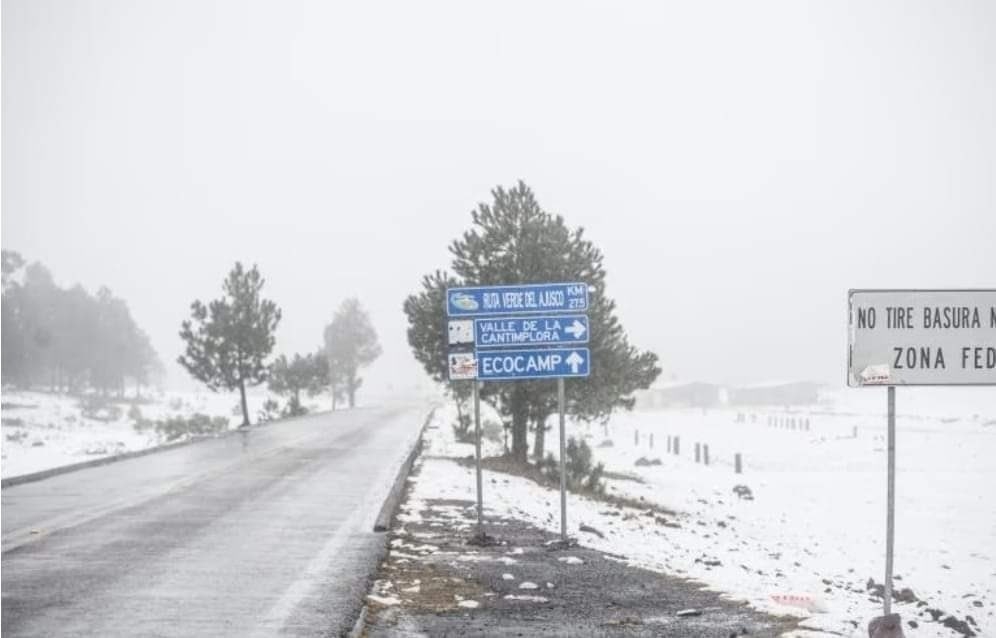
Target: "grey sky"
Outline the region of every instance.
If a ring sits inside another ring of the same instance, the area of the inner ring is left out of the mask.
[[[411,386],[418,370],[405,341],[402,301],[424,273],[448,265],[447,244],[469,224],[469,212],[496,185],[526,179],[545,208],[584,228],[606,255],[610,291],[635,344],[658,352],[667,375],[732,382],[801,377],[843,384],[847,288],[996,286],[996,5],[987,2],[665,3],[346,3],[3,0],[3,142],[2,245],[47,264],[62,284],[107,285],[125,299],[180,383],[178,327],[192,299],[217,296],[222,278],[236,259],[260,263],[269,293],[284,309],[277,350],[304,351],[318,347],[323,326],[343,297],[357,294],[372,313],[384,347],[370,384]]]

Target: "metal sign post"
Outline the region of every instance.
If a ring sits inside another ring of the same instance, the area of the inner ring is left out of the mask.
[[[558,389],[560,456],[561,525],[561,541],[567,543],[566,504],[566,486],[565,437],[565,382],[563,377],[557,379]]]
[[[474,379],[473,384],[474,418],[475,422],[475,440],[476,474],[477,510],[477,524],[478,536],[483,538],[484,534],[483,527],[483,510],[482,475],[481,460],[482,456],[481,451],[480,401],[479,392],[478,381]]]
[[[893,583],[894,526],[895,506],[895,441],[896,437],[895,426],[895,386],[889,386],[887,390],[888,396],[888,423],[887,462],[888,466],[887,475],[887,511],[886,534],[886,558],[884,588],[884,615],[888,616],[891,612],[891,606]]]

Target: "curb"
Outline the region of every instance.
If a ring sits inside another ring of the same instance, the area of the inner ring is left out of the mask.
[[[63,474],[131,459],[184,447],[196,443],[228,437],[251,430],[289,421],[332,412],[322,411],[300,416],[283,419],[276,419],[253,425],[248,428],[234,428],[214,436],[193,438],[181,442],[169,443],[80,462],[56,467],[31,473],[0,479],[0,489],[42,480]]]
[[[356,621],[353,626],[350,632],[347,634],[348,638],[360,638],[362,635],[365,628],[366,618],[368,611],[368,606],[364,603],[363,606]]]
[[[391,488],[378,514],[373,529],[374,533],[382,533],[389,530],[405,490],[406,483],[414,462],[422,448],[422,441],[425,430],[435,414],[437,407],[432,407],[428,413],[425,419],[416,439],[402,464]],[[373,572],[368,576],[367,585],[360,597],[360,609],[350,631],[342,632],[342,636],[350,638],[360,638],[365,631],[368,606],[365,601],[372,582],[376,566],[380,564],[387,551],[387,542],[385,538],[377,558]]]
[[[426,427],[431,421],[437,408],[433,407],[429,412],[420,430],[417,438],[405,460],[401,466],[390,491],[381,508],[373,528],[373,532],[385,532],[389,530],[403,495],[406,482],[414,462],[422,448],[422,440]]]

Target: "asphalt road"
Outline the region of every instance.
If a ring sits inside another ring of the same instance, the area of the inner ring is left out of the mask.
[[[338,635],[351,625],[384,546],[384,537],[371,528],[399,467],[425,416],[420,405],[322,414],[254,428],[222,438],[2,489],[2,636],[196,636]]]

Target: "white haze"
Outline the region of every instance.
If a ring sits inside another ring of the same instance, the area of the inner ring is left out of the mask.
[[[235,260],[258,263],[267,280],[266,293],[283,307],[277,352],[313,351],[336,305],[356,294],[373,316],[385,353],[370,372],[370,391],[410,388],[422,377],[406,343],[402,299],[417,288],[422,274],[450,264],[446,246],[470,224],[469,211],[497,185],[525,179],[546,209],[582,226],[605,253],[610,292],[634,344],[659,353],[666,376],[734,383],[802,377],[841,385],[845,378],[846,290],[851,287],[994,287],[996,281],[996,6],[988,2],[664,3],[359,3],[3,0],[2,246],[47,264],[61,284],[106,285],[125,299],[169,368],[171,385],[190,383],[174,360],[182,349],[176,333],[192,299],[217,297],[222,279]]]

